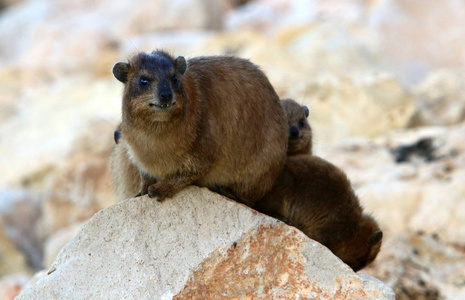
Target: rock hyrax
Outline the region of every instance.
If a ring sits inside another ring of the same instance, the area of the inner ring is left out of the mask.
[[[282,99],[281,103],[286,115],[289,127],[288,155],[308,154],[312,154],[312,131],[310,126],[307,120],[309,114],[309,110],[307,106],[303,106],[299,104],[295,101],[291,99]]]
[[[248,60],[230,56],[197,57],[186,61],[182,56],[175,58],[163,51],[155,51],[149,54],[140,53],[132,57],[128,63],[120,62],[114,66],[113,73],[118,80],[124,83],[121,132],[125,142],[126,153],[141,175],[140,195],[147,194],[160,200],[171,197],[187,185],[194,184],[207,187],[233,195],[235,199],[250,206],[263,197],[272,186],[284,163],[287,151],[288,131],[283,111],[278,96],[263,72]]]
[[[347,177],[343,171],[330,163],[318,157],[309,155],[288,156],[286,164],[271,191],[260,201],[254,206],[257,210],[282,220],[298,228],[308,236],[324,245],[354,270],[358,271],[370,263],[376,258],[381,246],[383,234],[375,220],[370,216],[364,213]]]

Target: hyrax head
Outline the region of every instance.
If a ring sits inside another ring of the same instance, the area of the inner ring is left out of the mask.
[[[287,118],[289,126],[289,133],[288,154],[303,154],[306,152],[311,152],[311,145],[312,133],[311,128],[307,120],[309,114],[309,110],[307,106],[303,106],[299,104],[295,101],[291,99],[285,99],[280,101],[283,108]]]
[[[350,240],[343,242],[344,246],[340,246],[340,251],[337,255],[355,271],[357,271],[369,265],[377,256],[380,250],[382,243],[383,233],[380,229],[376,221],[370,216],[363,213],[362,218],[354,235]]]
[[[132,120],[137,119],[144,119],[152,121],[168,121],[175,114],[180,112],[183,104],[180,95],[182,88],[183,76],[186,70],[186,60],[181,56],[175,59],[168,54],[162,51],[155,51],[149,54],[145,53],[140,53],[131,58],[128,63],[122,62],[117,62],[113,68],[113,75],[120,81],[125,84],[125,88],[123,100],[123,120],[129,118]]]

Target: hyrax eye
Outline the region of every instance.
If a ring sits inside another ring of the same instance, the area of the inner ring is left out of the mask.
[[[149,84],[149,80],[147,78],[143,77],[141,77],[139,81],[140,86],[147,86]]]
[[[172,82],[173,84],[177,84],[178,83],[178,79],[176,75],[175,74],[172,78]]]
[[[304,127],[305,125],[305,119],[301,119],[299,122],[299,127]]]

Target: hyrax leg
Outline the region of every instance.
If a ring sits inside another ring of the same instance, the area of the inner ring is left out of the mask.
[[[135,197],[143,196],[144,195],[148,194],[148,190],[150,186],[154,185],[157,181],[156,179],[146,174],[142,173],[140,173],[141,183],[140,191],[139,192]]]
[[[181,190],[188,185],[192,184],[195,180],[197,176],[194,174],[177,174],[168,177],[155,183],[148,186],[148,195],[152,198],[156,197],[158,201],[162,201],[167,198],[171,198],[177,193]]]

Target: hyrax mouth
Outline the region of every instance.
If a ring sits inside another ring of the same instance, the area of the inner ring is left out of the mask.
[[[153,102],[149,103],[149,106],[152,107],[163,109],[169,108],[175,104],[176,103],[163,103],[165,104],[159,103],[154,103]]]

